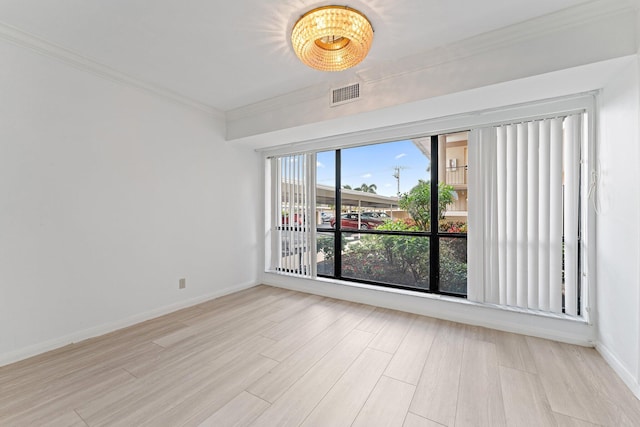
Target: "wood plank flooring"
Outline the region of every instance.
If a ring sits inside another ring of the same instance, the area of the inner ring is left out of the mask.
[[[358,427],[387,426],[420,427],[459,426],[640,426],[640,404],[595,350],[414,315],[265,286],[259,286],[0,368],[0,426],[354,426]]]

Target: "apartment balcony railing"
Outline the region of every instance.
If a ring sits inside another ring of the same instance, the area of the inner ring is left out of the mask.
[[[467,198],[460,198],[457,200],[455,200],[451,203],[447,205],[447,211],[450,215],[454,215],[457,213],[463,212],[467,212],[468,210],[468,203],[466,199]]]
[[[446,169],[446,183],[450,185],[467,185],[467,167],[465,164],[464,166],[448,167]]]

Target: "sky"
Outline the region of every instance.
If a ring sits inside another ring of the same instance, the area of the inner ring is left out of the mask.
[[[364,183],[377,185],[376,193],[387,196],[397,196],[397,180],[393,176],[395,166],[400,167],[400,193],[407,192],[418,183],[418,179],[429,180],[429,173],[427,169],[429,165],[429,159],[409,140],[400,141],[352,148],[342,149],[342,185],[350,185],[353,189]],[[317,183],[321,185],[335,186],[335,151],[317,153]]]

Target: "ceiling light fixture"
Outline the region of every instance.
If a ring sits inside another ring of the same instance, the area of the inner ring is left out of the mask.
[[[369,51],[373,40],[373,28],[367,18],[357,10],[344,6],[324,6],[312,10],[303,15],[294,25],[291,36],[292,45],[296,54],[303,63],[315,69],[323,71],[341,71],[357,65],[365,58]]]

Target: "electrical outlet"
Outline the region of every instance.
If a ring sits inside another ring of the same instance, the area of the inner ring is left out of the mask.
[[[183,289],[186,288],[186,280],[185,278],[181,278],[180,280],[179,278],[179,289]]]

